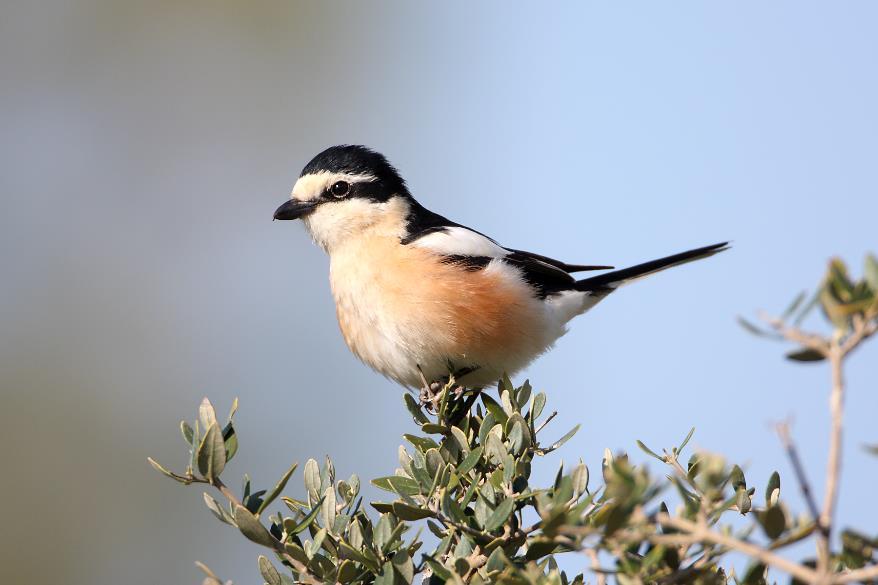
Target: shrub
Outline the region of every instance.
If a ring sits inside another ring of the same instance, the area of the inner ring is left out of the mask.
[[[406,393],[404,403],[421,433],[404,435],[408,444],[399,448],[399,468],[391,475],[374,479],[371,483],[388,493],[388,501],[364,505],[357,475],[338,481],[331,460],[306,462],[303,468],[304,492],[300,499],[282,495],[297,466],[293,465],[270,490],[255,489],[246,475],[239,496],[224,483],[222,472],[237,452],[238,438],[233,422],[237,401],[223,424],[206,398],[194,423],[181,422],[181,430],[190,452],[188,467],[179,475],[149,460],[158,471],[183,484],[205,484],[217,489],[222,502],[206,491],[203,501],[215,516],[270,553],[258,558],[258,569],[268,585],[335,583],[407,584],[420,577],[432,582],[576,585],[591,579],[602,585],[610,576],[623,585],[639,583],[766,583],[769,567],[790,575],[794,583],[852,583],[878,580],[878,538],[846,528],[836,539],[835,512],[839,480],[844,395],[843,366],[850,353],[878,330],[878,260],[868,257],[864,278],[854,283],[841,260],[832,260],[825,278],[809,302],[802,293],[780,317],[762,316],[763,329],[741,319],[742,325],[755,334],[796,344],[787,357],[798,362],[829,360],[832,373],[830,400],[832,421],[823,503],[817,506],[786,424],[777,428],[809,510],[796,515],[783,499],[777,471],[756,488],[738,467],[716,454],[686,451],[693,429],[675,446],[656,450],[637,440],[637,445],[660,463],[660,474],[630,463],[626,455],[606,452],[596,475],[583,463],[558,471],[551,486],[531,485],[532,466],[572,437],[577,427],[559,437],[548,430],[547,395],[534,392],[527,381],[516,387],[505,377],[494,395],[458,387],[452,378],[417,399]],[[806,538],[815,540],[815,557],[797,564],[777,552]],[[801,330],[802,319],[817,306],[833,328],[829,336]],[[588,567],[573,577],[558,569],[557,555],[581,554]],[[424,524],[439,540],[432,550],[422,552],[423,542],[411,529],[415,523]],[[743,575],[737,575],[726,558],[730,552],[742,553],[750,563]],[[729,513],[750,519],[745,529],[735,529],[728,521]],[[202,564],[206,585],[222,585],[221,580]],[[675,496],[679,501],[673,513],[663,499]]]

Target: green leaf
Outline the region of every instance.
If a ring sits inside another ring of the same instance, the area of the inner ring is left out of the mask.
[[[694,434],[695,430],[695,427],[692,427],[685,438],[679,446],[677,447],[676,452],[681,453],[684,448],[688,443]]]
[[[253,542],[273,549],[277,546],[278,542],[250,511],[238,504],[235,508],[235,522],[243,535]]]
[[[187,472],[191,474],[195,470],[197,470],[198,466],[197,460],[198,454],[198,447],[200,443],[200,431],[199,422],[196,418],[194,422],[193,437],[193,443],[190,449],[190,458],[189,465]]]
[[[321,482],[319,466],[315,459],[309,459],[304,466],[303,474],[305,487],[311,501],[315,501],[320,497],[321,489]]]
[[[258,558],[258,565],[260,573],[268,585],[282,585],[282,582],[280,574],[270,561],[264,556],[260,555]]]
[[[815,362],[824,360],[825,356],[821,353],[811,348],[804,348],[792,351],[786,354],[786,358],[793,361],[806,362]]]
[[[203,477],[211,481],[215,480],[222,472],[225,466],[226,460],[225,446],[217,423],[214,421],[208,429],[198,449],[197,459],[198,463],[198,468]]]
[[[323,498],[321,498],[313,507],[305,517],[297,524],[288,526],[286,521],[284,525],[286,531],[290,534],[299,534],[311,525],[321,510],[323,502]]]
[[[492,532],[501,526],[506,523],[513,511],[514,501],[512,498],[507,498],[500,503],[487,518],[484,528],[486,532]]]
[[[164,475],[181,483],[185,484],[189,483],[185,478],[178,476],[172,472],[168,470],[156,461],[150,457],[148,457],[147,460],[152,467]]]
[[[549,451],[553,451],[557,449],[567,442],[571,438],[576,434],[580,428],[580,424],[578,424],[560,439],[554,443],[550,446]]]
[[[378,572],[380,566],[360,551],[354,548],[344,541],[340,541],[339,548],[344,554],[344,556],[356,561],[367,567],[371,572]]]
[[[747,331],[752,334],[761,337],[774,337],[774,334],[768,331],[762,329],[740,316],[738,316],[737,319],[738,324]]]
[[[236,396],[233,400],[228,417],[228,422],[231,423],[238,409],[239,401]]]
[[[431,569],[434,575],[442,582],[448,582],[451,578],[452,573],[447,568],[434,558],[424,554],[424,559]]]
[[[780,485],[780,477],[778,472],[774,471],[770,477],[766,489],[765,493],[766,507],[775,506],[779,497]]]
[[[486,445],[487,435],[488,433],[496,424],[494,417],[491,413],[487,413],[479,426],[478,435],[478,443],[482,445]]]
[[[636,440],[636,444],[637,444],[639,448],[647,454],[662,462],[665,462],[665,459],[650,449],[640,440]]]
[[[226,455],[226,462],[230,461],[235,455],[238,449],[238,441],[236,432],[231,422],[229,422],[225,427],[222,434]]]
[[[766,571],[766,566],[760,563],[755,563],[749,566],[742,581],[740,581],[741,585],[766,585],[766,581],[765,577]]]
[[[327,529],[331,531],[335,522],[337,511],[336,506],[337,504],[334,486],[328,485],[323,495],[323,502],[321,506],[323,524]]]
[[[412,583],[414,576],[414,565],[410,556],[403,550],[396,552],[391,560],[394,570],[402,577],[405,583]]]
[[[813,294],[809,300],[801,310],[793,322],[794,326],[798,327],[820,302],[821,296],[819,289],[815,294]]]
[[[469,453],[471,449],[466,435],[458,426],[453,426],[451,429],[451,433],[453,436],[460,449],[462,454],[465,456]]]
[[[500,433],[490,432],[487,436],[486,450],[485,451],[486,459],[497,465],[501,464],[507,453],[506,448],[500,438]]]
[[[387,513],[393,513],[393,508],[391,503],[377,502],[371,502],[370,505],[377,511],[382,514]]]
[[[221,521],[232,526],[236,526],[234,520],[223,507],[221,507],[217,501],[211,496],[205,492],[203,494],[203,498],[208,509]]]
[[[404,434],[403,437],[423,453],[430,449],[439,447],[438,443],[429,438],[408,434]]]
[[[486,570],[490,573],[504,570],[508,564],[508,560],[501,547],[496,547],[489,557],[486,564]]]
[[[421,426],[421,431],[427,434],[441,434],[443,435],[448,433],[447,427],[438,424],[427,422]]]
[[[477,464],[480,459],[484,449],[482,446],[479,446],[468,453],[457,469],[458,475],[464,475],[473,469]]]
[[[736,504],[740,514],[745,515],[750,511],[752,504],[749,490],[741,486],[736,493]]]
[[[410,413],[417,424],[421,425],[430,422],[428,418],[423,412],[419,404],[411,394],[407,393],[404,396],[405,406]]]
[[[512,402],[512,396],[510,390],[504,390],[501,394],[501,405],[505,413],[510,416],[515,412],[515,408]]]
[[[390,514],[383,514],[380,518],[374,529],[373,536],[373,541],[376,547],[380,550],[384,548],[390,541],[392,530],[392,522]]]
[[[741,488],[747,489],[745,477],[742,470],[738,465],[734,465],[730,473],[729,477],[732,488],[736,491]]]
[[[420,519],[433,517],[435,515],[430,510],[410,505],[400,501],[396,501],[392,505],[393,512],[399,519],[407,521],[415,521]]]
[[[264,500],[257,509],[257,516],[271,504],[281,493],[287,484],[287,483],[297,468],[298,464],[297,462],[292,464],[290,468],[283,475],[271,491],[267,493]]]
[[[529,414],[532,423],[538,419],[542,412],[545,406],[547,398],[545,393],[540,392],[534,396],[533,403]]]
[[[199,418],[202,428],[207,429],[213,424],[217,422],[214,408],[208,398],[205,396],[199,406]]]
[[[757,520],[768,538],[774,540],[782,535],[786,527],[786,520],[785,515],[781,507],[776,505],[769,507],[763,511],[757,513]]]
[[[360,571],[352,561],[347,559],[338,564],[337,579],[340,583],[348,583],[354,580],[360,572]]]
[[[399,476],[388,476],[371,480],[372,484],[381,489],[399,494],[399,495],[410,496],[420,494],[420,489],[419,484],[414,480],[410,478]]]
[[[587,492],[589,477],[589,472],[587,467],[581,460],[578,466],[573,470],[571,478],[572,478],[572,484],[575,497]]]
[[[865,263],[864,278],[873,292],[878,293],[878,258],[871,254],[866,257]]]
[[[794,299],[782,314],[782,320],[786,320],[794,314],[806,297],[806,291],[801,291]]]
[[[186,443],[191,447],[193,443],[194,439],[194,431],[187,421],[182,420],[180,424],[181,433]]]
[[[484,392],[481,395],[483,403],[487,409],[492,415],[496,421],[502,425],[506,423],[508,416],[501,405],[499,404],[490,396]]]
[[[323,544],[327,534],[327,528],[320,528],[314,535],[311,543],[305,542],[305,551],[311,558],[319,551]]]
[[[515,402],[522,408],[529,402],[531,396],[532,390],[529,380],[525,380],[525,381],[518,391]]]

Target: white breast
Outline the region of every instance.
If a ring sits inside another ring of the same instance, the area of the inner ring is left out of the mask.
[[[350,349],[370,367],[406,386],[420,387],[419,365],[430,381],[448,375],[449,364],[457,368],[479,365],[480,369],[461,381],[472,386],[494,384],[503,373],[514,374],[547,349],[565,332],[565,320],[555,306],[535,297],[516,269],[497,259],[481,270],[469,271],[445,262],[429,248],[400,245],[398,238],[362,238],[354,245],[338,247],[331,252],[331,281],[340,327]]]

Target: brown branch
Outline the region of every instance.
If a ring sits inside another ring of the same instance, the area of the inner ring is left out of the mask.
[[[864,582],[873,579],[878,578],[878,565],[872,565],[872,566],[838,574],[834,578],[833,583],[842,584],[856,582]]]
[[[664,513],[659,513],[656,518],[661,526],[678,530],[687,533],[687,544],[692,538],[696,541],[709,542],[743,553],[767,565],[773,566],[807,583],[816,583],[819,573],[809,568],[791,561],[754,544],[711,530],[704,525],[695,523],[681,518],[673,517]],[[674,535],[662,535],[665,542],[671,542]]]
[[[243,506],[242,502],[238,499],[230,489],[221,481],[219,477],[216,477],[212,483],[222,494],[227,500],[235,506]]]
[[[827,357],[830,349],[829,342],[822,336],[817,334],[804,331],[796,327],[788,326],[785,321],[779,318],[771,316],[765,313],[760,313],[759,318],[773,329],[785,339],[811,349]]]

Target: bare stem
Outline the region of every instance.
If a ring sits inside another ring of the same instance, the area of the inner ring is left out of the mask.
[[[212,484],[221,492],[224,497],[235,506],[243,506],[242,502],[238,499],[230,489],[217,477],[213,480]]]
[[[837,341],[833,339],[828,356],[831,368],[832,386],[830,397],[831,426],[823,506],[819,519],[819,524],[823,536],[818,542],[818,570],[824,577],[830,573],[830,540],[837,500],[841,466],[842,448],[844,391],[843,368],[844,351]]]

